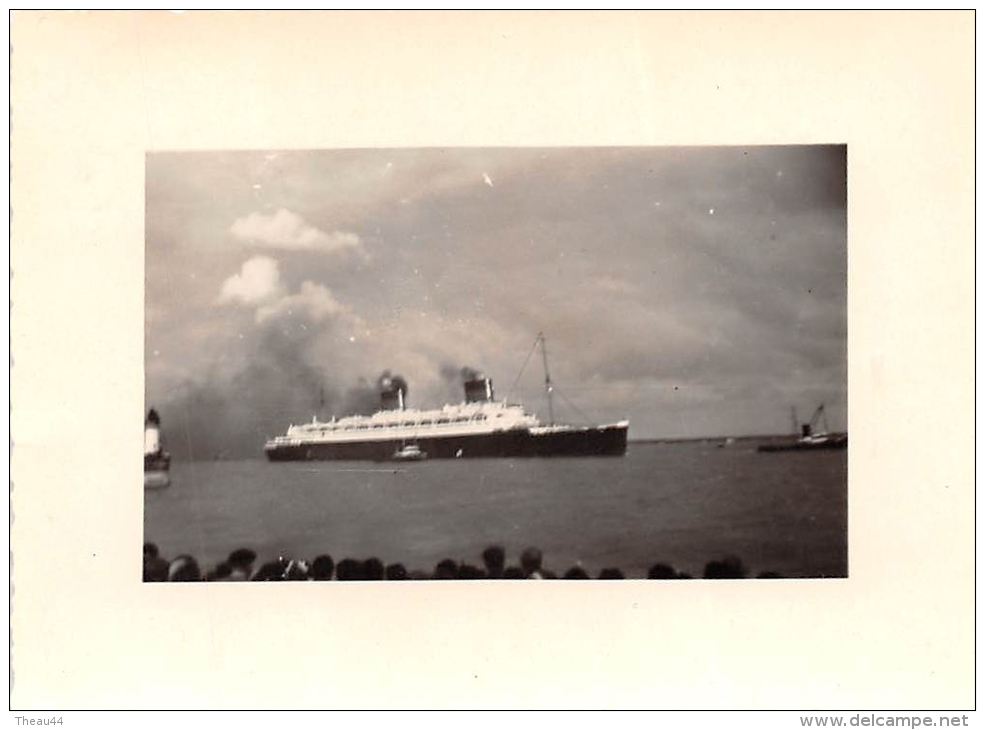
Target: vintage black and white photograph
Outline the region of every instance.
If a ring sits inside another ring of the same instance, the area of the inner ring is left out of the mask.
[[[958,724],[975,701],[974,14],[970,12],[240,11],[15,12],[11,17],[10,272],[10,706],[19,724],[71,724],[77,710],[560,709],[666,709],[682,727],[707,725],[706,711],[752,711],[768,725]]]
[[[305,580],[835,578],[848,576],[847,149],[845,145],[794,146],[439,148],[153,152],[146,155],[144,581]]]

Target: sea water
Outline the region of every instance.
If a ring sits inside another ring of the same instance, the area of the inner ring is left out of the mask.
[[[505,546],[508,565],[519,564],[519,554],[530,545],[542,549],[545,567],[559,575],[579,564],[593,577],[604,567],[619,567],[628,578],[644,578],[650,565],[661,561],[699,578],[707,561],[738,555],[752,575],[769,570],[787,577],[841,577],[847,575],[847,451],[758,453],[754,441],[737,441],[726,446],[715,442],[631,443],[625,457],[587,458],[437,460],[411,463],[223,461],[172,463],[170,488],[145,492],[145,540],[156,543],[165,558],[185,553],[195,556],[204,570],[211,569],[235,549],[248,546],[258,554],[257,564],[280,557],[311,559],[324,552],[336,559],[377,557],[385,563],[401,562],[410,570],[431,571],[442,558],[482,566],[481,551],[491,543]]]

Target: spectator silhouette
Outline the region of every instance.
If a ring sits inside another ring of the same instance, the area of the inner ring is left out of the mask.
[[[493,545],[488,547],[483,551],[482,556],[488,578],[495,579],[503,577],[504,566],[505,562],[505,551],[500,545]]]
[[[323,554],[316,557],[313,562],[311,568],[311,576],[314,581],[331,581],[333,576],[335,567],[333,558],[327,554]]]
[[[444,559],[437,564],[434,573],[434,578],[440,580],[456,579],[458,574],[458,566],[452,559]]]
[[[283,579],[289,581],[307,581],[309,578],[309,566],[307,561],[295,559],[288,562],[283,573]]]
[[[485,573],[477,567],[472,565],[463,563],[463,564],[459,566],[457,575],[458,579],[471,580],[481,579],[485,577]]]
[[[251,580],[259,582],[280,581],[284,580],[284,575],[287,565],[283,558],[278,558],[277,560],[268,562],[264,564],[256,571]]]
[[[624,579],[625,577],[623,573],[620,569],[611,567],[602,569],[598,577],[601,580],[605,580]]]
[[[173,582],[187,582],[200,581],[202,576],[198,563],[191,555],[180,555],[170,562],[168,572],[168,581]]]
[[[219,564],[208,573],[207,574],[205,579],[212,582],[219,581],[226,581],[231,579],[232,571],[228,563],[223,562]]]
[[[721,560],[708,562],[705,567],[703,577],[707,579],[736,579],[745,578],[747,574],[746,568],[738,557],[732,556],[726,556]]]
[[[349,558],[345,558],[339,562],[336,568],[336,578],[340,581],[355,581],[364,580],[363,569],[363,563],[359,561]]]
[[[379,581],[384,579],[384,565],[378,558],[372,557],[363,562],[363,566],[362,567],[364,579],[369,580]]]
[[[386,580],[394,581],[399,580],[408,580],[408,574],[404,564],[397,563],[386,566],[385,573]]]
[[[253,564],[257,557],[255,552],[246,548],[240,548],[232,552],[227,559],[227,563],[231,569],[230,580],[249,580],[253,572]]]
[[[360,560],[347,558],[336,564],[329,554],[321,554],[311,563],[301,559],[289,560],[282,556],[276,560],[265,563],[253,573],[252,581],[307,580],[355,580],[403,580],[436,579],[440,580],[498,578],[514,580],[556,578],[555,574],[543,568],[543,553],[538,547],[528,547],[521,553],[520,564],[504,568],[505,552],[500,545],[490,545],[482,553],[482,559],[487,571],[468,563],[459,563],[448,557],[439,562],[432,573],[416,570],[410,571],[401,563],[386,565],[377,557]],[[245,579],[257,557],[254,551],[244,548],[233,551],[226,560],[204,574],[195,558],[187,554],[180,555],[169,562],[161,558],[156,543],[146,542],[143,547],[143,580],[147,582],[229,581]],[[704,564],[703,578],[724,579],[746,578],[750,573],[739,557],[731,554]],[[690,579],[691,575],[663,562],[652,564],[647,573],[647,579]],[[583,580],[591,577],[579,563],[571,568],[562,576],[568,580]],[[618,567],[605,567],[598,575],[599,580],[614,580],[627,578]],[[757,578],[773,579],[784,577],[775,571],[764,571],[757,574]]]
[[[675,579],[678,577],[677,573],[672,566],[664,563],[656,563],[648,570],[648,579],[664,580],[671,579]]]
[[[157,545],[153,543],[145,543],[143,547],[143,581],[148,582],[164,582],[168,581],[169,565],[167,561],[160,557]]]
[[[542,552],[537,547],[529,547],[521,554],[521,566],[527,578],[532,579],[536,579],[555,578],[555,575],[549,571],[544,570],[542,566]]]

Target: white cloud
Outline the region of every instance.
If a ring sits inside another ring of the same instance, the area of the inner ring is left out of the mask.
[[[307,224],[301,216],[288,210],[281,208],[272,214],[252,213],[245,217],[237,219],[229,229],[234,237],[250,245],[289,250],[314,250],[326,252],[332,252],[361,249],[363,244],[359,236],[355,233],[343,231],[326,232]]]
[[[255,319],[258,324],[274,319],[297,316],[310,323],[316,323],[349,311],[347,307],[339,303],[327,287],[309,280],[303,282],[298,292],[292,294],[286,293],[280,278],[278,262],[270,257],[258,256],[245,261],[240,272],[227,278],[224,282],[217,300],[221,304],[240,304],[255,309]]]
[[[303,281],[299,293],[283,296],[275,302],[258,306],[256,313],[256,322],[260,323],[277,318],[291,316],[302,316],[310,322],[319,322],[347,311],[334,297],[331,291],[325,286],[309,281]]]
[[[259,305],[277,298],[282,290],[277,260],[263,256],[256,256],[243,263],[240,273],[232,275],[224,281],[218,299],[219,304],[237,303],[248,305]]]

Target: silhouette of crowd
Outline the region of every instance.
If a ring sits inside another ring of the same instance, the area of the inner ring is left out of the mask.
[[[155,543],[145,543],[143,547],[143,581],[149,582],[242,581],[359,581],[521,579],[561,579],[570,580],[593,578],[586,569],[577,564],[560,575],[544,567],[542,551],[535,547],[526,548],[520,555],[519,564],[507,565],[505,549],[498,545],[489,546],[481,554],[482,567],[448,558],[441,560],[432,571],[409,570],[401,563],[384,564],[377,556],[361,560],[347,557],[337,562],[328,554],[320,554],[310,561],[283,557],[257,564],[257,553],[247,548],[237,549],[211,570],[204,571],[193,556],[184,553],[169,560],[163,559]],[[708,579],[746,579],[750,573],[740,559],[733,555],[706,563],[702,577]],[[650,566],[647,579],[689,579],[691,575],[663,562]],[[604,567],[595,578],[602,580],[625,579],[625,575],[619,567]],[[781,578],[779,574],[771,571],[759,573],[757,578]]]

